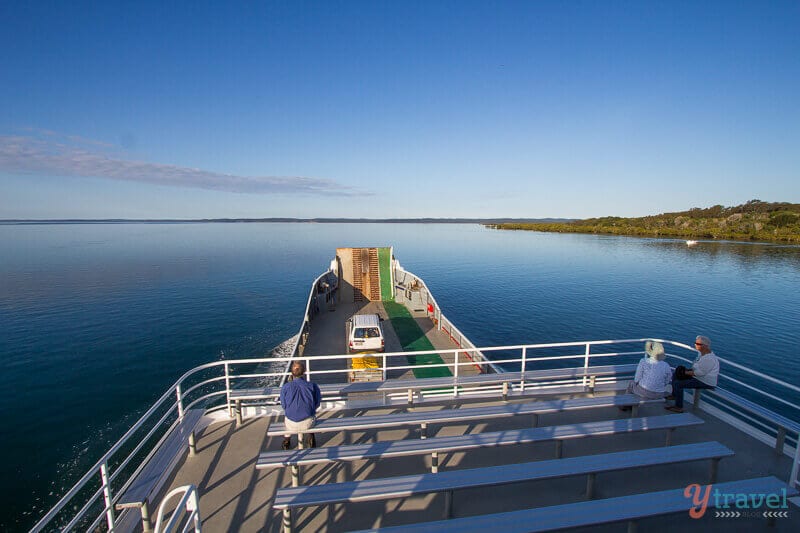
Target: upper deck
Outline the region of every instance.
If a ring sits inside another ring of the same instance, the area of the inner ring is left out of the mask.
[[[260,452],[280,449],[281,437],[266,437],[267,426],[277,418],[252,418],[239,427],[229,419],[210,424],[199,436],[197,457],[187,458],[172,481],[173,487],[192,483],[199,488],[203,526],[209,531],[281,531],[281,513],[271,509],[276,488],[292,486],[289,469],[256,470],[255,463]],[[441,493],[400,499],[310,507],[295,513],[294,522],[299,531],[347,531],[441,519],[445,496]],[[736,456],[721,460],[719,482],[770,475],[785,479],[792,466],[791,457],[776,454],[773,448],[709,414],[695,411],[706,423],[676,431],[672,444],[717,441],[732,449]],[[561,479],[521,483],[484,489],[465,489],[454,494],[454,517],[463,517],[585,500],[585,477],[569,477]],[[604,498],[683,487],[691,483],[706,483],[709,467],[704,463],[691,463],[599,474],[595,497]],[[315,465],[303,469],[302,484],[320,484],[422,473],[430,469],[430,455]],[[442,471],[551,459],[554,451],[550,442],[443,454],[439,458]],[[643,531],[673,531],[676,527],[689,531],[732,531],[761,530],[766,526],[763,517],[718,519],[711,511],[703,520],[693,520],[684,514],[642,521]],[[569,457],[664,446],[662,431],[569,440],[564,447],[564,457]],[[416,429],[388,429],[379,431],[327,433],[317,437],[318,445],[325,447],[387,440],[419,439]],[[530,426],[530,417],[445,425],[429,430],[429,436],[456,435],[515,429]],[[539,427],[627,417],[614,407],[540,416]],[[406,409],[394,407],[328,412],[322,417],[361,416],[400,412]],[[800,526],[800,511],[792,507],[787,518],[778,519],[774,531],[797,531]],[[477,402],[457,401],[412,408],[418,411],[492,404],[485,400]],[[665,414],[661,403],[642,407],[638,416]],[[616,524],[591,531],[619,531],[624,525]],[[573,393],[559,398],[582,396]]]

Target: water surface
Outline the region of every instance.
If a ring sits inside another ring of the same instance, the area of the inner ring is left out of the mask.
[[[690,343],[700,332],[711,337],[717,354],[795,383],[800,382],[797,348],[800,337],[800,247],[774,245],[703,242],[689,249],[683,241],[489,230],[477,225],[257,223],[253,224],[141,224],[0,226],[0,384],[5,393],[0,400],[0,414],[4,419],[0,471],[0,530],[27,530],[185,370],[202,363],[225,358],[261,357],[298,330],[311,281],[328,266],[336,247],[392,245],[402,266],[425,279],[447,316],[478,345],[493,345],[656,336]]]

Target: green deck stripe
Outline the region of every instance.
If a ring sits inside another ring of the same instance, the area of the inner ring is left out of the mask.
[[[393,290],[392,290],[390,266],[391,259],[390,254],[390,248],[386,247],[378,248],[379,270],[380,277],[381,297],[382,301],[394,301]]]
[[[384,301],[383,304],[404,351],[429,351],[435,349],[405,305],[399,303]],[[439,354],[422,354],[420,355],[408,355],[407,359],[410,365],[418,365],[412,371],[416,378],[441,377],[447,377],[453,375],[447,367],[429,367],[425,365],[445,363]]]

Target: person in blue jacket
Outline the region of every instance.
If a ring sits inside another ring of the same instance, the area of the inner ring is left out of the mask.
[[[280,396],[280,402],[285,414],[285,425],[287,430],[281,447],[285,450],[291,449],[291,433],[305,433],[314,426],[316,420],[315,413],[321,403],[321,392],[319,386],[315,383],[307,381],[304,376],[306,368],[303,362],[295,361],[291,367],[292,380],[285,383],[281,389]],[[306,446],[312,448],[316,447],[315,437],[313,433],[309,433],[306,438]]]

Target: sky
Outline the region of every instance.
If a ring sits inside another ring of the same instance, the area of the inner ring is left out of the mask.
[[[729,207],[754,199],[800,203],[800,1],[470,1],[114,2],[0,2],[0,219],[314,217],[514,217],[518,218],[640,216],[721,204]]]

